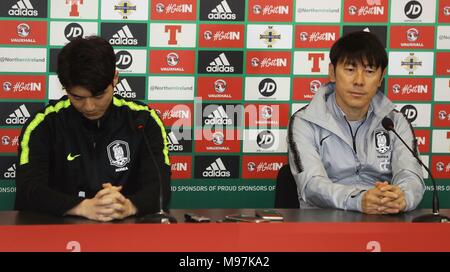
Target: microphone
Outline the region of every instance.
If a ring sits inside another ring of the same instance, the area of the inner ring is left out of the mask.
[[[158,178],[159,188],[159,212],[153,214],[149,214],[142,217],[137,220],[137,223],[157,223],[166,224],[177,223],[177,220],[163,209],[164,198],[163,193],[163,184],[160,170],[155,159],[150,146],[147,135],[145,133],[145,120],[147,119],[140,116],[135,121],[135,128],[142,133],[147,150],[150,155],[152,161]]]
[[[412,222],[430,222],[445,223],[450,221],[450,218],[443,216],[439,214],[439,201],[436,183],[431,172],[428,167],[424,164],[418,156],[417,152],[413,151],[405,142],[395,130],[393,120],[385,116],[382,121],[382,127],[388,131],[392,131],[396,135],[412,154],[416,159],[422,167],[424,167],[432,181],[433,187],[432,215],[430,214],[419,216],[413,219]]]

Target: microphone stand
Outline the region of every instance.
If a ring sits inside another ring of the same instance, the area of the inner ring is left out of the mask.
[[[161,174],[156,163],[156,161],[153,155],[146,134],[145,136],[144,125],[138,125],[137,128],[142,132],[145,143],[148,151],[150,155],[156,171],[158,176],[159,186],[159,208],[160,208],[159,212],[153,214],[149,214],[142,217],[137,220],[138,223],[149,223],[168,224],[172,224],[177,223],[176,219],[168,213],[163,210],[163,187]]]
[[[432,214],[429,214],[423,215],[413,218],[412,222],[417,222],[426,223],[424,222],[445,223],[450,222],[450,218],[439,214],[439,199],[437,193],[437,186],[432,174],[428,167],[418,158],[416,154],[405,142],[392,127],[390,129],[402,142],[414,156],[421,166],[423,166],[428,173],[431,180],[432,180],[433,190],[433,194],[432,199],[433,197],[432,206]]]

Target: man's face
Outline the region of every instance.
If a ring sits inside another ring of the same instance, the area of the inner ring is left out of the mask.
[[[112,101],[113,91],[113,84],[109,84],[105,91],[96,96],[92,96],[90,91],[80,86],[76,86],[67,91],[68,96],[72,105],[74,106],[76,110],[83,114],[87,119],[94,120],[101,118],[104,115]]]
[[[368,66],[367,64],[357,63],[350,63],[342,61],[337,64],[335,68],[330,63],[329,70],[329,75],[330,81],[335,82],[336,101],[339,106],[346,114],[355,113],[363,113],[362,117],[367,113],[371,100],[375,95],[378,87],[380,87],[385,70],[383,72],[380,67],[377,68]]]

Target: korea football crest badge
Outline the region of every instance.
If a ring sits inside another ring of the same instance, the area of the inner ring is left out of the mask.
[[[130,162],[130,151],[128,143],[121,140],[115,140],[107,146],[107,150],[109,161],[110,159],[110,164],[115,166],[117,167],[116,172],[124,171],[129,169],[125,166]]]
[[[377,151],[381,154],[385,154],[386,152],[390,150],[390,138],[388,132],[384,131],[377,131],[375,134],[375,147]]]

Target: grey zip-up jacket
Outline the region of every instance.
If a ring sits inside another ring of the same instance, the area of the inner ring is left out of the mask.
[[[418,152],[413,129],[403,114],[395,110],[394,104],[379,91],[372,99],[366,118],[359,127],[352,129],[344,114],[335,102],[334,83],[328,83],[317,92],[310,104],[296,112],[290,119],[288,134],[288,140],[289,160],[291,171],[296,181],[300,204],[300,208],[308,208],[315,207],[362,211],[361,203],[363,192],[374,187],[376,181],[387,181],[394,185],[398,185],[405,193],[406,205],[406,211],[415,209],[422,199],[425,189],[422,170],[420,165],[399,139],[391,132],[386,131],[381,124],[382,119],[387,116],[393,120],[395,130],[402,137],[412,150]]]

